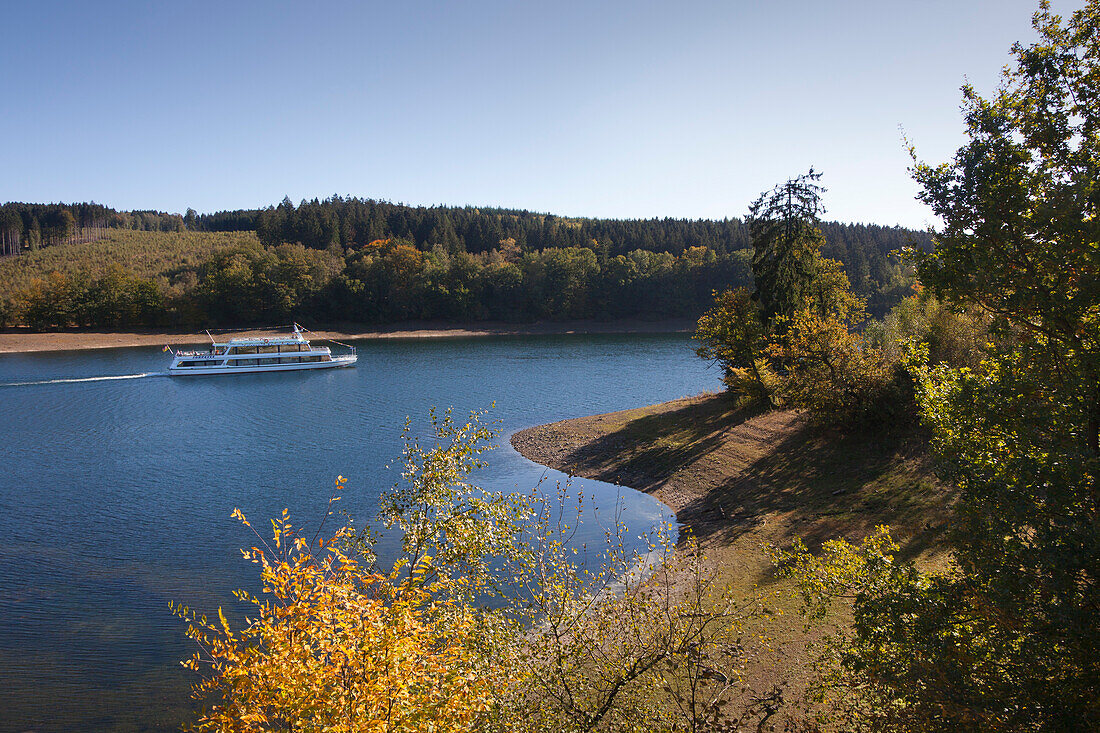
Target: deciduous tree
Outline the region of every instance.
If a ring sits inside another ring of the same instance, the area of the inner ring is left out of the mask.
[[[944,222],[935,251],[917,255],[920,280],[933,294],[960,307],[976,306],[990,316],[998,344],[983,361],[966,369],[915,358],[918,400],[947,478],[959,487],[954,533],[956,568],[925,576],[909,565],[887,568],[855,597],[855,634],[844,662],[858,689],[872,691],[872,722],[901,730],[1094,730],[1100,728],[1100,416],[1100,76],[1100,0],[1090,0],[1065,23],[1044,2],[1033,18],[1039,41],[1014,47],[1015,64],[1006,70],[1000,90],[988,100],[967,85],[963,90],[968,140],[949,163],[914,167],[922,198]]]
[[[435,599],[441,580],[423,581],[432,569],[431,558],[422,558],[413,568],[398,568],[389,575],[373,572],[340,547],[348,538],[347,528],[313,546],[292,526],[286,512],[273,522],[271,540],[256,534],[258,545],[243,551],[244,558],[260,566],[263,596],[238,590],[238,598],[251,606],[251,618],[235,631],[220,608],[215,621],[181,606],[175,610],[189,622],[188,633],[202,649],[185,665],[205,675],[195,694],[216,700],[198,721],[198,731],[314,731],[411,733],[428,730],[455,733],[478,730],[485,721],[497,691],[508,682],[495,675],[509,668],[478,666],[472,649],[478,629],[471,607]],[[233,515],[248,526],[247,518],[237,509]]]

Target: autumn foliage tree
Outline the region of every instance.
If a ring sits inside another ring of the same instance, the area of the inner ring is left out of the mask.
[[[967,85],[963,91],[968,140],[949,163],[914,166],[921,197],[943,221],[934,252],[917,254],[918,276],[929,292],[958,313],[976,312],[990,331],[988,345],[961,365],[920,346],[909,357],[922,419],[930,428],[943,477],[959,489],[952,530],[954,566],[940,572],[922,573],[910,563],[895,563],[882,546],[860,554],[843,545],[817,565],[802,552],[796,561],[825,580],[816,587],[821,594],[849,593],[854,599],[854,627],[840,648],[842,698],[861,703],[851,710],[860,725],[873,730],[947,731],[1094,730],[1100,728],[1100,356],[1100,270],[1100,1],[1091,0],[1064,22],[1044,1],[1032,20],[1039,40],[1014,46],[1015,63],[1005,71],[1000,89],[988,100]]]
[[[698,320],[694,337],[703,343],[695,350],[700,357],[720,364],[723,371],[722,381],[728,389],[752,402],[764,401],[776,390],[777,380],[765,355],[768,339],[758,306],[745,287],[715,294],[714,305]]]
[[[200,650],[186,665],[203,675],[195,694],[211,704],[197,723],[200,730],[453,731],[693,731],[766,722],[776,714],[779,692],[758,695],[738,684],[740,671],[754,651],[743,631],[746,622],[766,615],[765,594],[738,598],[714,583],[714,571],[696,544],[687,540],[674,558],[670,533],[655,530],[641,556],[627,540],[629,529],[614,518],[603,542],[585,546],[575,541],[583,505],[572,514],[568,488],[559,486],[557,496],[520,496],[484,491],[468,481],[497,433],[476,415],[460,426],[449,411],[431,416],[434,438],[422,443],[407,430],[403,480],[383,495],[379,522],[402,533],[401,551],[391,569],[380,568],[369,528],[347,523],[322,542],[293,527],[286,513],[272,522],[270,540],[256,532],[256,544],[242,553],[260,568],[263,593],[237,592],[250,609],[244,625],[235,629],[221,610],[213,619],[179,607]],[[250,528],[242,512],[233,515]]]
[[[785,376],[778,389],[783,403],[834,421],[854,420],[875,413],[888,399],[887,392],[891,384],[893,367],[888,361],[882,349],[871,343],[859,329],[867,317],[864,301],[852,294],[846,275],[836,261],[823,260],[810,286],[807,301],[788,318],[782,318],[783,334],[769,343],[768,352]]]
[[[258,596],[238,590],[238,598],[252,606],[251,617],[241,629],[233,630],[220,608],[214,621],[182,607],[176,610],[190,621],[188,633],[202,648],[186,665],[208,676],[195,687],[198,697],[216,701],[196,725],[197,730],[222,731],[472,731],[480,728],[502,680],[495,678],[495,669],[473,665],[472,640],[478,628],[470,608],[433,597],[439,583],[419,583],[431,570],[431,558],[424,558],[400,578],[397,569],[388,575],[374,572],[341,547],[350,536],[347,527],[314,546],[298,533],[286,513],[272,523],[272,539],[256,534],[260,544],[243,551],[244,558],[260,566],[263,593]],[[250,524],[239,510],[233,513],[245,526]]]
[[[867,317],[865,301],[855,295],[841,263],[821,256],[822,237],[817,225],[822,189],[817,182],[821,175],[812,170],[764,193],[751,206],[748,220],[754,248],[753,267],[755,291],[739,288],[716,293],[713,307],[698,320],[694,338],[702,342],[696,354],[722,364],[724,384],[743,401],[800,408],[829,421],[847,421],[865,416],[882,397],[892,375],[881,349],[868,342],[858,328]]]
[[[236,596],[253,608],[244,628],[234,631],[219,608],[217,622],[181,606],[176,611],[189,621],[188,633],[201,649],[186,665],[206,676],[195,690],[197,698],[217,701],[199,720],[199,730],[454,731],[481,730],[487,725],[516,667],[509,661],[508,644],[488,645],[514,626],[500,612],[483,612],[474,599],[482,599],[489,584],[487,564],[516,538],[519,501],[503,495],[485,495],[463,479],[481,464],[477,456],[489,447],[492,431],[478,423],[477,414],[464,426],[456,425],[449,410],[441,416],[430,414],[437,444],[424,449],[407,429],[404,479],[382,497],[381,523],[403,533],[402,552],[389,570],[379,570],[373,550],[373,535],[348,522],[324,540],[319,527],[310,540],[291,524],[286,511],[272,522],[271,540],[252,530],[259,543],[241,552],[246,560],[259,565],[263,592],[258,596],[242,590]],[[345,488],[339,477],[321,527]],[[232,515],[251,529],[241,510]]]

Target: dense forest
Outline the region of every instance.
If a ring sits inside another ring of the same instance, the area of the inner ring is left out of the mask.
[[[666,219],[630,220],[570,218],[515,210],[465,207],[412,207],[365,199],[333,197],[325,200],[303,201],[297,208],[286,198],[279,206],[256,212],[255,228],[261,241],[268,245],[294,241],[312,248],[360,244],[391,237],[410,240],[422,251],[440,245],[450,252],[487,253],[508,242],[523,251],[538,251],[550,248],[580,247],[594,250],[600,262],[638,250],[679,255],[691,247],[705,247],[720,257],[750,248],[749,232],[742,219],[706,220]],[[855,291],[869,295],[895,276],[888,254],[907,246],[931,247],[929,235],[895,227],[824,222],[820,225],[825,238],[824,255],[844,262]],[[216,216],[227,218],[229,211]]]
[[[0,324],[50,328],[77,326],[229,326],[296,319],[318,322],[384,323],[411,320],[506,320],[696,317],[708,307],[712,292],[750,281],[749,233],[742,219],[708,220],[663,219],[627,220],[569,218],[515,210],[462,207],[412,207],[377,200],[336,197],[293,204],[289,199],[267,209],[175,214],[153,211],[118,211],[95,204],[8,204],[0,207],[7,253],[30,257],[20,265],[0,261]],[[868,300],[870,311],[881,314],[906,294],[911,280],[892,252],[907,246],[929,249],[928,235],[903,228],[823,222],[823,253],[844,263],[855,293]],[[217,239],[218,233],[240,233],[231,240]],[[158,247],[165,247],[165,257],[149,256]],[[82,246],[103,239],[101,247]],[[163,268],[148,266],[160,258]]]
[[[185,231],[184,217],[177,214],[147,210],[121,211],[93,202],[39,204],[35,203],[10,202],[0,205],[0,256],[12,256],[50,246],[95,241],[104,237],[109,229],[172,232]]]
[[[104,206],[92,202],[68,205],[60,204],[9,203],[0,206],[0,256],[18,254],[24,249],[35,249],[42,246],[92,241],[103,237],[117,212]]]

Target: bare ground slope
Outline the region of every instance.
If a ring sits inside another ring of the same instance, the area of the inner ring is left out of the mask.
[[[631,410],[552,423],[516,432],[510,442],[529,459],[577,476],[606,481],[651,493],[675,510],[678,520],[710,548],[722,548],[742,543],[747,536],[765,535],[775,542],[788,542],[799,535],[811,546],[838,535],[858,540],[879,524],[891,524],[909,556],[935,555],[948,515],[949,493],[933,476],[924,436],[913,430],[844,434],[815,426],[795,412],[739,410],[725,394],[707,394]]]
[[[789,581],[778,581],[764,549],[769,545],[787,546],[799,536],[813,549],[828,538],[861,539],[880,524],[889,524],[902,547],[901,558],[912,558],[925,567],[942,565],[948,556],[943,536],[950,514],[951,494],[933,475],[925,436],[913,428],[845,434],[820,428],[795,412],[739,410],[726,394],[707,394],[642,408],[558,422],[519,431],[510,438],[515,449],[530,459],[576,476],[608,481],[652,494],[674,510],[683,528],[697,535],[720,581],[742,594],[757,588],[780,592],[772,607],[781,613],[748,630],[766,640],[746,661],[745,682],[756,691],[787,684],[788,700],[799,697],[811,678],[811,644],[825,633],[824,627],[806,632]],[[836,620],[843,623],[848,614],[842,609]]]

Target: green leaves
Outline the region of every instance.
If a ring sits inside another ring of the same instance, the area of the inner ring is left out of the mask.
[[[953,533],[957,569],[925,577],[910,566],[894,569],[856,598],[854,635],[844,661],[846,670],[878,696],[873,710],[888,727],[909,730],[1056,730],[1100,727],[1095,690],[1100,687],[1100,482],[1100,195],[1099,2],[1091,0],[1065,24],[1043,4],[1034,22],[1040,41],[1015,48],[1016,65],[1006,70],[1002,90],[988,101],[969,87],[963,88],[968,140],[950,163],[935,166],[919,163],[912,169],[923,199],[944,222],[933,252],[914,253],[922,285],[952,306],[982,311],[972,324],[990,323],[992,345],[973,344],[983,329],[931,338],[909,358],[922,418],[931,430],[944,475],[960,488]],[[912,302],[908,315],[924,319],[929,335],[952,320]]]
[[[890,535],[889,527],[879,525],[872,534],[856,546],[843,539],[830,540],[824,543],[819,554],[813,555],[799,538],[790,549],[771,548],[770,552],[772,560],[779,567],[781,575],[795,579],[803,599],[804,612],[810,619],[820,619],[826,615],[835,599],[840,598],[852,599],[874,592],[893,565],[893,555],[899,548]]]
[[[747,222],[754,254],[752,265],[755,287],[753,297],[760,305],[763,322],[770,324],[776,316],[790,316],[804,304],[810,284],[817,274],[819,261],[818,255],[823,239],[817,227],[818,214],[823,211],[820,198],[825,189],[815,183],[822,177],[811,168],[809,172],[788,181],[761,195],[750,207]]]
[[[719,362],[723,369],[723,381],[728,388],[754,401],[766,399],[771,390],[764,380],[769,367],[762,356],[768,343],[758,307],[745,287],[715,293],[715,305],[699,319],[693,338],[702,343],[695,351],[702,358]]]
[[[413,568],[425,554],[432,557],[434,571],[447,577],[462,575],[471,579],[474,587],[493,582],[490,566],[495,558],[510,554],[526,524],[528,513],[525,496],[488,493],[468,481],[470,474],[485,465],[480,456],[492,448],[499,431],[480,423],[486,411],[471,413],[467,423],[458,426],[450,408],[440,415],[432,408],[429,419],[436,444],[426,449],[413,434],[411,422],[407,421],[404,432],[404,468],[401,481],[381,497],[380,521],[388,528],[397,528],[403,533],[402,550],[408,565]]]
[[[893,369],[882,349],[855,330],[866,318],[865,302],[853,294],[847,277],[839,262],[822,258],[815,248],[810,253],[814,275],[799,287],[799,303],[791,315],[776,315],[765,321],[766,310],[743,288],[715,294],[715,305],[700,318],[693,338],[703,343],[695,351],[702,358],[715,360],[723,366],[723,383],[743,401],[787,406],[809,411],[813,416],[828,422],[849,422],[874,413],[889,413],[882,405],[892,406],[895,398],[887,392],[893,385]]]

